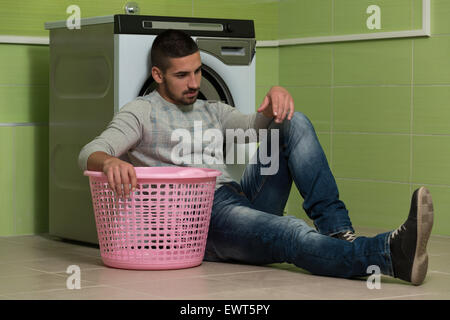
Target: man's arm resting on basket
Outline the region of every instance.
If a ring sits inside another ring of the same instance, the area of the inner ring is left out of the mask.
[[[138,144],[142,140],[143,128],[142,119],[146,119],[149,108],[148,102],[134,101],[124,106],[114,117],[106,129],[99,136],[82,148],[79,157],[79,165],[83,170],[100,171],[107,175],[109,187],[119,196],[129,196],[130,191],[137,187],[137,182],[135,170],[133,166],[127,162],[120,160],[119,157]]]
[[[101,171],[107,176],[109,185],[113,192],[122,197],[129,197],[130,191],[130,183],[131,185],[131,191],[134,191],[137,185],[137,180],[134,167],[129,163],[121,160],[106,153],[98,150],[90,155],[87,161],[87,169],[93,171]]]

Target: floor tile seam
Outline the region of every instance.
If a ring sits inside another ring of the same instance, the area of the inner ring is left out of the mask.
[[[287,288],[290,286],[282,285],[280,286],[273,287],[271,286],[265,286],[256,288],[254,287],[247,289],[248,290],[254,289],[263,290],[268,290],[275,291],[281,293],[287,293],[291,291]],[[309,296],[305,293],[296,292],[295,294],[298,294],[306,297]],[[291,286],[292,288],[292,285]]]
[[[39,258],[27,260],[23,260],[21,259],[17,260],[13,260],[2,262],[0,262],[0,267],[1,265],[14,264],[33,263],[41,262],[50,260],[59,259],[61,258],[50,258],[46,257],[48,258]]]
[[[416,290],[416,291],[425,289],[423,285],[421,286],[413,286],[407,282],[387,275],[381,274],[381,284],[382,290],[396,290],[400,289],[401,290],[405,289],[412,290]],[[341,282],[330,284],[330,286],[334,288],[331,289],[340,289],[344,290],[350,287],[353,289],[360,288],[366,289],[370,291],[377,292],[377,290],[372,290],[368,289],[366,284],[368,280],[366,275],[366,278],[342,279],[343,280],[352,281],[348,283]],[[321,284],[326,284],[330,281],[324,280]],[[432,272],[434,271],[429,270],[428,273]],[[334,279],[340,279],[338,278],[331,278]],[[424,294],[422,293],[415,293],[418,294]]]
[[[245,288],[239,289],[243,291],[248,291],[257,289],[258,290],[262,290],[266,289],[271,291],[274,292],[285,294],[289,292],[288,290],[283,290],[278,287],[257,287],[259,288],[251,287],[247,287],[249,288]],[[235,290],[227,290],[223,291],[214,293],[211,293],[210,296],[218,296],[225,293],[232,293],[237,291]],[[195,299],[196,297],[200,298],[206,296],[203,294],[197,294],[195,295],[190,295],[186,296],[187,299],[191,299],[191,298]],[[264,300],[271,299],[269,300],[275,299],[270,295],[269,297],[269,294],[267,298],[261,298],[256,300]],[[295,293],[297,294],[307,297],[307,295],[302,293]],[[246,300],[247,298],[246,298],[244,299],[237,299],[240,300]],[[279,300],[285,300],[285,298],[281,299],[276,299]],[[253,299],[255,298],[249,298],[248,299],[254,300]],[[299,300],[297,299],[291,299],[294,300]]]
[[[62,275],[60,271],[59,273],[45,271],[28,267],[24,267],[30,270],[37,271],[41,273],[43,273],[37,276],[48,275],[52,275],[62,279],[63,278],[65,278],[67,280],[72,274],[67,273],[65,272],[61,272],[63,273]],[[94,281],[90,280],[84,280],[81,278],[80,280],[81,284],[84,283],[92,283],[99,284]],[[30,275],[32,277],[37,275]]]
[[[195,279],[204,279],[208,278],[211,279],[209,276],[205,275],[201,275],[201,276],[178,277],[172,277],[152,279],[146,279],[143,277],[145,279],[133,280],[128,280],[124,279],[124,280],[119,282],[115,282],[114,285],[107,285],[109,286],[113,286],[130,285],[142,283],[148,283],[148,284],[167,281],[170,280],[174,280]],[[87,280],[85,281],[90,281],[95,282],[94,280]]]
[[[267,275],[269,277],[266,279],[262,280],[262,281],[266,280],[282,281],[283,280],[295,278],[297,275],[297,273],[289,274],[285,273],[285,274],[274,271]],[[230,281],[230,279],[234,279],[238,280],[241,279],[240,275],[245,275],[243,274],[231,274],[227,275],[224,275],[224,277],[221,277],[221,275],[214,275],[215,278],[220,278],[218,279],[222,280]],[[254,280],[257,281],[261,281],[259,278],[258,280]],[[232,276],[236,275],[236,277]],[[303,275],[305,274],[300,274]]]
[[[367,280],[364,279],[360,280],[353,280],[347,279],[350,281],[359,281],[361,282],[345,283],[330,283],[330,280],[325,280],[318,282],[314,282],[313,285],[319,283],[322,285],[326,285],[328,290],[333,290],[341,292],[350,289],[364,289],[370,291],[367,287]],[[298,287],[298,286],[290,284],[289,285],[277,286],[276,288],[287,291],[291,291]],[[391,277],[382,275],[381,286],[386,285],[390,283],[383,282],[383,277]],[[305,284],[309,286],[312,283]],[[302,289],[306,286],[302,286],[301,289]],[[304,293],[298,292],[302,295]],[[390,288],[385,289],[389,290]],[[396,285],[398,284],[393,284]]]
[[[5,238],[0,238],[0,246],[2,241],[3,241],[9,244],[19,245],[28,247],[44,249],[49,249],[51,250],[55,249],[59,250],[63,249],[68,250],[75,248],[88,248],[93,249],[99,251],[99,248],[88,247],[75,244],[67,243],[62,243],[56,240],[44,240],[43,239],[41,243],[26,243],[18,241],[10,240],[15,237],[21,237],[19,236],[9,236]],[[50,244],[50,246],[47,245]]]
[[[78,251],[78,248],[70,247],[63,247],[55,246],[53,247],[36,245],[20,244],[9,242],[4,241],[4,243],[0,242],[0,248],[1,250],[3,244],[7,246],[3,246],[3,248],[8,249],[9,244],[15,247],[9,249],[17,250],[24,249],[30,250],[34,250],[38,251],[39,250],[44,251],[44,253],[52,254],[53,253],[64,253],[71,252],[71,254],[81,256],[90,256],[101,257],[100,255],[88,254]],[[19,248],[16,247],[21,247]]]
[[[205,293],[198,294],[194,294],[190,295],[190,294],[180,296],[180,297],[175,298],[168,296],[164,295],[159,297],[165,299],[186,300],[195,299],[195,297],[201,298],[200,297],[219,295],[222,294],[232,293],[237,291],[234,289],[230,289],[228,290],[223,290],[212,293],[205,294]],[[238,290],[247,290],[251,288],[249,288],[238,288]]]
[[[416,297],[421,296],[434,295],[437,293],[429,292],[429,293],[411,294],[405,295],[391,296],[368,299],[371,300],[384,300],[398,298]]]
[[[216,279],[217,275],[218,274],[212,274],[210,275],[202,275],[182,276],[168,277],[153,279],[149,279],[145,280],[145,282],[152,283],[157,282],[161,282],[173,280],[177,280],[202,279],[206,279],[223,282],[225,280],[221,279]],[[142,279],[140,280],[132,281],[128,281],[117,283],[117,285],[131,284],[142,283]]]
[[[39,260],[55,260],[74,259],[89,258],[93,260],[102,261],[101,257],[84,255],[76,253],[64,251],[60,253],[64,253],[64,256],[49,256],[45,258],[39,258]]]
[[[245,290],[254,289],[271,289],[278,288],[278,289],[291,287],[295,287],[297,285],[289,284],[285,283],[273,286],[268,285],[268,286],[264,285],[255,287],[254,283],[256,282],[260,284],[261,280],[257,280],[249,281],[249,283],[248,284],[244,284],[240,282],[240,279],[235,279],[231,280],[229,279],[211,278],[214,280],[230,284],[230,281],[234,281],[235,285],[240,287],[239,289]],[[289,280],[285,278],[282,279],[278,278],[273,278],[271,279],[266,279],[261,281],[267,281],[267,280],[275,282],[285,281]]]
[[[320,296],[317,294],[309,294],[305,292],[295,292],[296,295],[300,295],[305,297],[305,299],[310,300],[367,300],[367,298],[344,298],[338,295],[338,296],[331,297],[327,297],[325,293],[325,298],[321,293]],[[278,291],[280,291],[283,293],[288,293],[292,291],[289,289],[282,289]],[[339,291],[342,292],[342,291],[343,290]],[[341,289],[343,288],[338,288]]]
[[[173,297],[167,295],[151,294],[150,293],[134,289],[130,289],[124,288],[120,285],[127,285],[131,284],[142,283],[143,282],[127,282],[125,283],[113,285],[107,285],[107,286],[115,288],[127,290],[145,294],[148,295],[156,297],[154,298],[165,299],[172,299]],[[178,299],[188,299],[189,297],[196,296],[203,296],[206,294],[202,293],[204,294],[188,295],[184,295],[180,298],[175,298]],[[240,285],[236,285],[239,286],[238,290],[244,290],[249,289],[255,287],[249,287]],[[149,283],[167,280],[172,280],[172,279],[155,279],[157,280],[153,280],[149,281]],[[217,279],[209,278],[209,280],[212,280],[218,282],[227,283],[227,281]],[[226,290],[218,292],[217,293],[229,292],[233,292],[237,290],[233,289],[231,290]],[[174,279],[173,280],[177,280],[178,279]]]
[[[70,258],[79,259],[83,258],[87,259],[88,258],[97,260],[102,262],[103,264],[103,261],[100,256],[88,255],[81,254],[74,252],[73,254],[72,252],[68,253],[69,252],[65,251],[66,256],[54,256],[48,259],[63,259]]]
[[[253,290],[251,289],[265,290],[265,289],[278,292],[279,293],[284,293],[284,294],[292,292],[296,287],[295,285],[281,285],[283,286],[269,287],[265,287],[267,286],[261,287],[255,288],[255,287],[244,289],[245,290]],[[303,296],[309,300],[313,299],[314,300],[318,299],[318,297],[316,297],[305,292],[295,292],[296,296],[297,295]],[[334,289],[342,289],[342,287],[337,287]],[[221,292],[213,294],[214,295],[219,295]],[[268,297],[267,299],[273,299],[272,297]],[[259,300],[263,300],[267,298],[263,298]],[[285,298],[281,299],[278,300],[285,300]],[[300,300],[298,299],[290,299],[293,300]],[[324,298],[325,300],[329,298]]]
[[[150,298],[157,298],[164,299],[165,297],[148,293],[149,292],[140,291],[140,290],[124,288],[116,285],[102,285],[105,286],[105,287],[115,289],[132,293],[137,293],[145,295],[143,296],[147,296]],[[126,283],[125,283],[123,284],[128,284]]]
[[[191,279],[208,278],[204,276],[194,276],[192,277],[167,278],[149,279],[129,280],[124,279],[124,280],[119,282],[115,281],[113,285],[107,285],[109,286],[113,286],[130,285],[142,283],[148,283],[148,284],[170,280],[174,280]],[[84,280],[86,281],[97,282],[94,280]]]
[[[67,270],[50,271],[42,270],[37,268],[29,267],[25,267],[25,268],[45,273],[56,274],[65,274],[68,276],[71,274],[67,273]],[[101,270],[108,269],[105,267],[100,267],[84,268],[80,267],[80,270],[81,272],[86,271]],[[70,266],[70,265],[71,264],[67,265]]]
[[[432,273],[440,274],[449,275],[450,277],[450,273],[449,272],[445,272],[436,270],[430,270],[427,272]]]
[[[0,276],[0,280],[3,279],[20,278],[25,278],[30,277],[41,276],[45,274],[44,272],[39,272],[41,271],[32,270],[39,273],[30,274],[26,274],[8,275],[4,275]]]
[[[224,279],[218,279],[215,277],[219,277],[223,275],[227,275],[242,274],[246,273],[263,272],[274,272],[271,270],[259,270],[257,271],[249,271],[237,272],[221,274],[198,275],[186,276],[179,276],[163,278],[144,280],[147,282],[160,282],[170,280],[195,279],[206,279],[224,281]],[[131,281],[126,281],[118,283],[116,285],[131,284],[142,283],[142,278],[141,280]],[[147,270],[150,271],[152,270]]]
[[[362,295],[360,292],[347,292],[346,293],[345,288],[342,287],[338,288],[335,289],[341,289],[337,295],[332,296],[328,293],[325,294],[325,298],[321,293],[319,298],[318,293],[308,295],[307,293],[303,292],[296,292],[296,294],[306,295],[312,299],[335,299],[342,300],[340,299],[347,300],[373,300],[386,299],[385,297],[371,298],[367,296],[368,295],[373,291],[372,293],[376,294],[378,290],[373,290],[367,289],[367,291],[366,295]],[[430,294],[428,293],[423,293],[419,294],[414,294],[410,296],[420,296],[426,294]],[[283,292],[286,293],[291,291],[291,289],[282,289]],[[392,298],[394,297],[409,296],[411,295],[400,295],[398,296],[388,296]],[[351,294],[351,298],[345,297]]]
[[[444,235],[434,235],[434,237],[439,239],[446,240],[448,241],[437,241],[440,243],[450,243],[450,236]]]
[[[19,246],[26,249],[40,249],[38,250],[49,251],[43,253],[52,253],[50,252],[57,253],[63,253],[67,254],[67,252],[72,252],[69,254],[73,255],[80,256],[85,256],[101,258],[101,256],[99,255],[89,254],[82,252],[78,251],[78,249],[83,248],[85,247],[55,247],[41,246],[31,245],[21,244],[17,246]],[[8,245],[12,244],[16,246],[18,244],[15,244],[8,242]],[[2,248],[2,243],[0,241],[0,249]],[[3,247],[4,248],[8,249],[8,247]],[[12,249],[16,249],[18,248],[14,248]]]
[[[244,271],[230,272],[215,274],[213,275],[222,275],[245,274],[256,273],[271,272],[275,272],[279,270],[272,270],[268,268],[268,270],[252,270]]]
[[[80,249],[84,249],[84,247],[76,246],[78,247],[72,247],[74,246],[68,247],[56,247],[40,246],[30,245],[32,246],[27,246],[27,248],[40,249],[51,250],[49,251],[60,253],[67,253],[69,250],[71,255],[82,256],[91,257],[95,257],[101,259],[101,255],[98,255],[88,254],[78,251]]]
[[[8,238],[4,237],[0,237],[0,243],[3,242],[9,243],[12,244],[21,244],[21,243],[13,241],[10,241]],[[11,236],[9,237],[13,237],[15,236]]]
[[[74,291],[81,290],[87,288],[106,287],[105,285],[101,285],[97,284],[97,285],[84,286],[82,285],[81,284],[80,289],[76,289],[58,288],[48,289],[42,290],[38,290],[24,291],[16,292],[4,295],[10,298],[14,298],[14,296],[25,294],[33,293],[50,293],[60,291]]]
[[[222,283],[229,283],[230,281],[229,279],[218,277],[215,275],[211,275],[207,276],[197,276],[189,277],[173,278],[169,278],[153,279],[145,280],[145,283],[152,284],[150,283],[155,283],[167,281],[178,280],[192,280],[199,279],[210,280]],[[143,281],[141,280],[137,280],[135,281],[129,281],[117,282],[113,285],[121,286],[119,285],[130,285],[134,284],[143,283]],[[235,284],[238,285],[243,289],[256,288],[253,286],[249,285]],[[273,281],[277,281],[280,279],[273,279]]]
[[[57,240],[53,240],[47,239],[44,240],[40,239],[35,239],[40,236],[37,234],[35,235],[30,235],[29,237],[33,238],[31,239],[23,239],[24,236],[18,235],[4,236],[0,237],[0,241],[4,241],[16,244],[25,245],[30,244],[30,242],[34,241],[34,243],[38,243],[39,242],[43,244],[48,243],[50,243],[54,245],[65,245],[66,243],[61,242]],[[28,240],[26,241],[23,240]]]
[[[450,254],[450,253],[440,253],[432,254],[428,253],[428,256],[430,257],[434,257],[449,256]]]
[[[279,270],[255,270],[253,271],[247,271],[235,272],[225,273],[213,274],[197,276],[195,277],[202,278],[209,278],[215,280],[219,280],[224,281],[227,279],[223,279],[220,277],[224,276],[228,277],[236,275],[243,275],[248,274],[261,273],[265,272],[272,273],[277,271]]]
[[[0,262],[0,266],[4,265],[13,264],[21,263],[26,262],[30,262],[30,261],[30,260],[24,261],[22,260],[18,260],[20,261],[14,261]],[[36,260],[31,260],[31,261],[34,261]],[[38,261],[40,261],[39,259]]]

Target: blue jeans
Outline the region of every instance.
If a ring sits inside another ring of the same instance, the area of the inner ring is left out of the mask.
[[[376,265],[380,268],[381,273],[392,276],[393,272],[388,239],[390,231],[373,237],[357,237],[352,243],[329,236],[337,233],[353,229],[344,203],[340,200],[336,183],[312,125],[305,115],[295,111],[293,118],[280,124],[272,122],[269,129],[279,129],[279,141],[270,141],[269,133],[267,151],[271,150],[270,143],[279,143],[279,168],[275,175],[261,175],[261,168],[271,166],[261,164],[258,151],[256,164],[247,165],[240,184],[233,182],[223,185],[215,192],[205,257],[206,261],[238,262],[250,264],[291,263],[314,274],[348,278],[368,275],[367,266]],[[301,218],[282,215],[290,192],[293,181],[304,199],[303,208],[317,229],[309,227]]]

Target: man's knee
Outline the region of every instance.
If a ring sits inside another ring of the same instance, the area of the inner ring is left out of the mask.
[[[312,124],[311,122],[306,115],[301,112],[297,111],[295,111],[290,121],[286,119],[281,123],[277,123],[273,121],[270,125],[271,130],[272,129],[284,127],[290,127],[293,125],[297,127],[299,127],[312,128]]]
[[[300,133],[300,136],[304,136],[306,134],[310,134],[314,132],[314,128],[311,122],[306,115],[297,111],[293,113],[293,117],[289,120],[284,121],[281,125],[282,134],[281,135],[285,137],[290,136],[295,133]]]
[[[302,127],[302,128],[306,128],[310,129],[313,128],[311,121],[310,121],[306,115],[301,112],[297,111],[296,112],[295,111],[291,120],[291,124]]]

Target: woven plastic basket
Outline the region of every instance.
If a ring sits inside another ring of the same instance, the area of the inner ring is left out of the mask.
[[[179,269],[197,266],[201,264],[204,256],[216,181],[221,172],[214,169],[182,167],[135,167],[139,188],[126,199],[116,198],[113,192],[108,186],[107,177],[101,172],[87,171],[83,174],[89,177],[92,198],[101,255],[104,264],[115,268],[148,270],[167,269]]]

